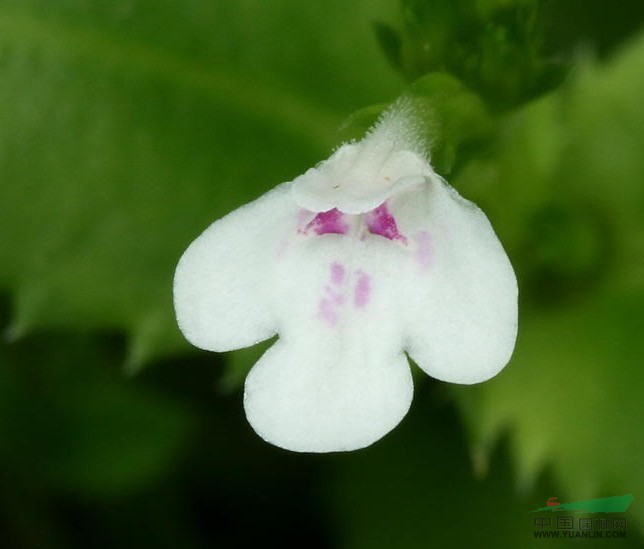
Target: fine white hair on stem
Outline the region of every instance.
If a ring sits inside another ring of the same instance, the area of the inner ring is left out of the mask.
[[[426,108],[411,97],[403,96],[396,101],[382,113],[375,124],[367,133],[363,142],[364,149],[368,150],[373,146],[375,154],[382,154],[384,146],[393,150],[405,150],[416,153],[429,161],[429,145],[427,137],[427,132],[422,121],[427,117],[425,112]]]

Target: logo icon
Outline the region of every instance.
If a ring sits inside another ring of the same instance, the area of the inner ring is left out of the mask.
[[[549,497],[546,503],[546,506],[536,509],[530,512],[540,512],[549,511],[553,512],[560,511],[573,511],[589,513],[618,513],[625,512],[632,502],[634,498],[632,494],[621,496],[616,496],[571,502],[564,503],[560,503],[557,497]]]
[[[549,497],[546,503],[547,507],[551,507],[560,506],[560,502],[558,501],[558,497]]]

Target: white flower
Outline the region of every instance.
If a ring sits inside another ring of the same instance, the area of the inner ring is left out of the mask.
[[[414,388],[406,353],[428,374],[443,381],[468,384],[489,380],[507,364],[513,350],[517,329],[517,285],[513,269],[486,216],[477,206],[461,197],[434,172],[420,148],[407,107],[401,106],[388,112],[364,141],[342,145],[332,156],[293,181],[284,184],[212,224],[185,252],[177,267],[174,283],[175,307],[180,328],[190,342],[204,350],[227,351],[253,345],[279,333],[279,339],[254,366],[245,382],[244,404],[248,420],[257,433],[268,442],[290,450],[313,452],[345,451],[364,447],[381,438],[401,421],[410,405]]]

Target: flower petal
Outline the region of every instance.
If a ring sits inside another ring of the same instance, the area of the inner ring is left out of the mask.
[[[316,167],[310,169],[293,181],[293,198],[298,205],[310,211],[326,211],[336,208],[345,213],[356,214],[367,212],[375,208],[392,196],[409,189],[423,185],[426,177],[432,170],[422,156],[413,152],[395,150],[393,143],[383,150],[379,141],[375,147],[367,140],[358,144],[345,144],[329,158]]]
[[[246,380],[244,404],[248,420],[256,432],[266,441],[289,450],[305,452],[348,451],[368,446],[382,437],[395,427],[408,411],[412,398],[413,388],[409,366],[403,353],[390,350],[384,354],[382,348],[341,346],[338,340],[300,340],[287,343],[279,340],[255,366]]]
[[[395,274],[399,251],[396,245],[378,235],[369,235],[363,240],[336,234],[324,234],[303,238],[292,252],[276,264],[274,293],[279,297],[280,339],[253,368],[246,381],[244,403],[248,420],[259,435],[269,442],[289,450],[312,452],[347,451],[367,446],[380,438],[396,426],[408,410],[412,398],[413,388],[409,365],[402,351],[401,332],[392,311],[395,294],[390,283]]]
[[[466,200],[436,175],[422,191],[408,193],[393,204],[392,209],[402,231],[415,249],[416,268],[411,271],[405,287],[405,312],[400,317],[405,323],[406,349],[411,358],[431,376],[446,381],[467,384],[481,382],[497,374],[508,363],[514,347],[517,331],[517,282],[510,261],[484,213],[474,204]]]
[[[361,214],[372,210],[393,196],[412,188],[423,186],[426,178],[432,176],[433,171],[426,157],[422,128],[417,123],[418,117],[412,102],[404,100],[398,102],[382,115],[379,121],[361,142],[344,144],[328,158],[293,181],[293,194],[295,202],[303,208],[313,211],[326,211],[336,208],[342,212],[350,214]]]
[[[297,208],[292,202],[289,184],[283,184],[256,200],[236,210],[214,223],[191,244],[181,258],[176,269],[174,281],[174,301],[179,327],[187,339],[196,346],[206,350],[225,351],[252,345],[270,337],[276,333],[276,324],[265,282],[266,270],[281,252],[280,246],[287,234],[297,229]]]

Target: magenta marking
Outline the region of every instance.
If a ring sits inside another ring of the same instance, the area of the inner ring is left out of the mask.
[[[344,304],[345,298],[341,290],[337,289],[345,283],[345,268],[340,262],[334,262],[330,264],[330,283],[324,287],[325,295],[318,303],[318,317],[330,326],[335,326],[337,322],[337,308]]]
[[[358,278],[355,289],[354,296],[354,302],[356,307],[361,308],[367,305],[370,299],[371,289],[371,280],[369,276],[365,273],[361,271],[357,271]]]
[[[337,317],[335,309],[334,304],[329,301],[325,299],[321,299],[318,306],[319,310],[319,316],[324,322],[330,326],[335,326],[337,322]]]
[[[398,240],[407,245],[407,238],[399,232],[394,216],[388,210],[386,203],[384,203],[367,213],[365,217],[365,221],[370,233],[382,236],[390,240]]]
[[[416,257],[420,268],[427,269],[431,266],[433,251],[431,235],[425,231],[421,231],[414,236],[417,244]]]
[[[335,262],[331,264],[331,282],[335,285],[339,286],[344,282],[345,272],[344,266],[339,263]]]
[[[327,234],[347,234],[349,227],[344,218],[344,214],[336,208],[334,208],[325,212],[320,212],[308,223],[304,229],[304,233],[308,233],[310,230],[314,230],[318,235]]]

